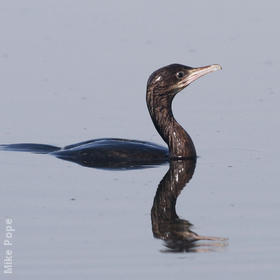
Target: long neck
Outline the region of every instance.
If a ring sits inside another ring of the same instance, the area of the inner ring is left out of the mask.
[[[175,119],[172,112],[172,103],[174,95],[166,95],[154,94],[148,90],[147,93],[147,106],[155,127],[160,135],[167,144],[169,149],[170,158],[196,158],[196,151],[193,143],[191,138],[188,134],[183,128]]]

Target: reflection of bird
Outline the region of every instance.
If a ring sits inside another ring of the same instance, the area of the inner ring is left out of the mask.
[[[134,167],[146,165],[153,165],[162,163],[172,159],[196,158],[196,152],[192,140],[185,130],[180,126],[173,116],[171,106],[174,96],[192,82],[205,74],[222,68],[218,65],[212,65],[198,68],[194,68],[178,64],[171,64],[152,73],[148,80],[146,99],[149,112],[156,129],[163,139],[167,144],[169,149],[165,148],[153,143],[134,140],[119,139],[113,138],[96,139],[67,146],[62,149],[54,146],[38,144],[20,144],[2,145],[1,148],[5,150],[24,151],[28,151],[38,153],[50,153],[62,159],[74,161],[83,165],[94,167]]]
[[[169,169],[159,185],[155,196],[153,206],[151,211],[152,227],[154,237],[164,240],[167,248],[169,248],[168,252],[188,252],[207,251],[214,250],[227,244],[224,242],[226,239],[217,237],[203,236],[199,235],[191,230],[192,224],[186,220],[181,219],[177,216],[175,207],[177,198],[184,187],[192,177],[195,169],[196,160],[178,160],[176,161],[171,161]],[[201,244],[195,241],[206,240],[218,241],[213,243]]]

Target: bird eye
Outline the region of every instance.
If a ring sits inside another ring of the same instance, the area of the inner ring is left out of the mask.
[[[184,73],[185,72],[181,71],[176,73],[176,77],[179,79],[183,78],[184,74]]]

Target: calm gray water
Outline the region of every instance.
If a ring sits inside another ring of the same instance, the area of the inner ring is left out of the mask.
[[[200,234],[230,238],[222,247],[201,246],[196,252],[168,253],[163,241],[153,237],[150,213],[158,184],[168,169],[168,165],[149,169],[115,172],[87,168],[46,155],[10,152],[0,152],[1,181],[0,186],[0,228],[1,276],[11,279],[167,279],[174,277],[197,279],[264,279],[278,279],[280,274],[279,175],[279,107],[280,97],[279,74],[280,69],[279,8],[279,1],[137,1],[34,1],[1,1],[0,16],[0,143],[34,142],[61,146],[98,137],[121,137],[147,140],[162,144],[162,140],[155,130],[146,109],[145,98],[146,80],[150,73],[159,67],[175,62],[197,67],[217,62],[223,66],[223,70],[204,77],[183,91],[176,97],[173,107],[175,118],[190,132],[200,157],[192,179],[179,196],[176,207],[177,214],[194,225],[192,230]],[[5,241],[7,233],[11,233],[13,272],[10,276],[4,274]],[[7,232],[6,218],[11,219],[14,232]]]

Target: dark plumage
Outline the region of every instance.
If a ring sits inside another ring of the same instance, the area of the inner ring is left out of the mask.
[[[178,64],[172,64],[159,69],[151,74],[148,80],[147,87],[146,99],[149,112],[156,129],[168,146],[168,149],[153,143],[134,140],[120,139],[113,138],[105,139],[96,139],[68,146],[62,149],[53,146],[40,144],[18,144],[4,145],[0,146],[1,150],[27,151],[37,153],[48,153],[62,159],[73,161],[85,166],[107,168],[131,168],[159,164],[176,159],[192,159],[196,158],[196,153],[194,145],[189,135],[179,124],[173,116],[172,109],[172,102],[175,95],[196,79],[208,73],[222,68],[218,65],[212,65],[203,67],[195,68]]]

